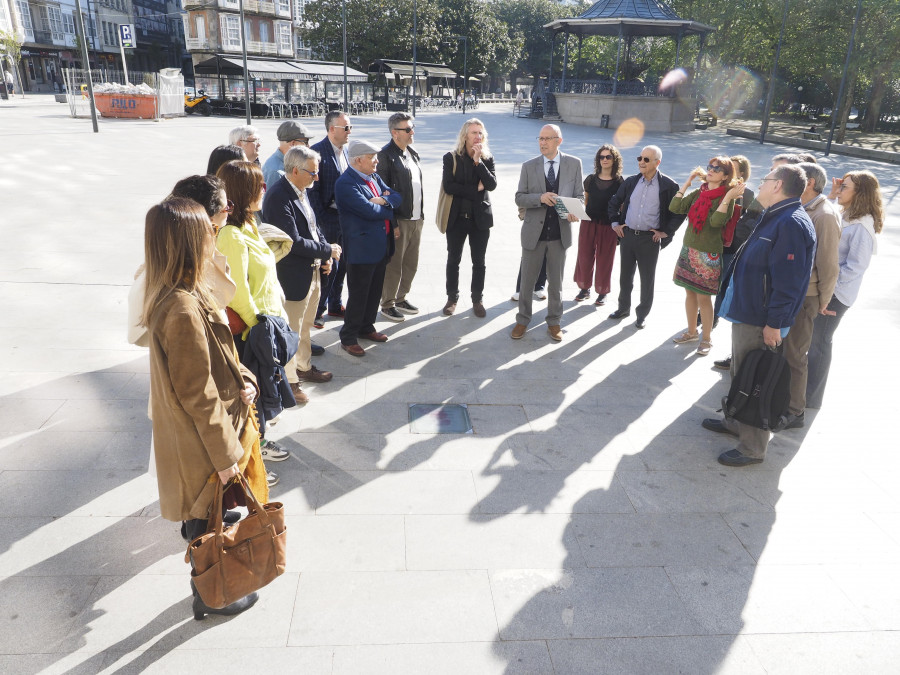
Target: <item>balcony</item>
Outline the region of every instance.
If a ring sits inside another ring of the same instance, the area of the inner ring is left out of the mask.
[[[53,43],[52,33],[49,31],[34,30],[34,38],[33,42],[37,44],[41,44],[52,45]]]
[[[187,51],[204,50],[211,50],[210,42],[208,38],[186,38],[185,41]]]
[[[220,47],[222,51],[227,52],[238,53],[242,52],[242,48],[239,42],[235,43],[225,42]]]
[[[244,0],[244,8],[246,12],[259,13],[259,0]]]
[[[201,9],[210,5],[213,4],[210,0],[183,0],[183,9],[187,10],[196,9]]]
[[[274,15],[275,13],[275,3],[271,1],[267,0],[259,0],[259,14]]]
[[[294,51],[291,45],[290,44],[286,45],[278,45],[278,55],[281,56],[290,56],[290,57],[294,56]]]
[[[240,5],[239,0],[218,0],[218,7],[237,11],[240,9]]]
[[[252,54],[275,56],[278,52],[275,43],[255,41],[247,41],[247,47],[248,53],[254,53]]]
[[[279,17],[290,19],[291,15],[290,4],[285,7],[284,5],[276,3],[276,7],[275,14]]]

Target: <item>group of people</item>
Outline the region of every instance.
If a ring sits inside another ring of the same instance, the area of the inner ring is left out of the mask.
[[[417,271],[425,196],[412,116],[398,112],[387,120],[391,139],[383,148],[351,137],[352,124],[343,112],[332,112],[325,118],[326,136],[310,147],[310,130],[292,119],[279,126],[277,151],[261,163],[259,133],[251,126],[239,127],[210,155],[207,174],[181,179],[166,199],[149,210],[145,224],[145,265],[138,271],[132,297],[131,341],[150,347],[154,466],[159,484],[162,517],[182,523],[182,534],[188,541],[206,532],[217,479],[225,483],[242,471],[261,502],[278,479],[264,462],[286,460],[290,452],[264,436],[280,409],[308,401],[301,382],[329,382],[333,374],[315,368],[311,330],[328,315],[343,318],[341,349],[358,358],[366,354],[359,341],[384,342],[389,338],[375,329],[377,314],[396,322],[420,311],[407,298]],[[530,291],[545,275],[548,289],[547,327],[551,340],[562,341],[562,284],[567,251],[574,241],[572,226],[580,221],[575,279],[580,302],[596,293],[595,305],[603,305],[611,291],[611,275],[616,247],[621,252],[618,303],[610,319],[629,317],[635,272],[641,277],[635,327],[643,328],[653,303],[655,271],[660,249],[671,242],[685,217],[689,220],[672,280],[685,289],[687,328],[674,342],[699,342],[697,354],[708,355],[716,316],[732,322],[732,373],[751,349],[782,346],[792,372],[790,429],[803,426],[804,408],[821,406],[836,326],[856,298],[884,219],[878,181],[869,171],[853,171],[833,180],[827,197],[825,172],[810,156],[778,155],[755,196],[747,185],[751,166],[744,156],[717,156],[691,172],[681,187],[659,170],[663,150],[652,145],[640,149],[637,174],[624,179],[622,154],[610,143],[597,149],[593,173],[583,178],[581,160],[561,151],[563,131],[551,123],[540,130],[537,156],[523,163],[514,200],[522,218],[520,284]],[[485,125],[474,117],[462,124],[455,147],[443,157],[442,188],[452,199],[447,230],[446,315],[453,315],[459,300],[459,268],[467,239],[472,262],[471,295],[474,316],[484,317],[485,256],[493,219],[490,195],[498,183]],[[727,418],[703,420],[704,428],[740,437],[738,447],[718,457],[723,465],[744,466],[764,461],[769,433]],[[523,338],[532,319],[533,292],[519,293],[513,339]],[[225,608],[207,608],[193,588],[195,615],[237,613],[253,605],[255,594]],[[581,220],[559,198],[582,200],[589,219]]]

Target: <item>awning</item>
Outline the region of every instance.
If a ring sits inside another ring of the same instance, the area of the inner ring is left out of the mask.
[[[339,63],[325,62],[266,59],[247,59],[248,74],[253,78],[264,79],[291,79],[297,81],[320,81],[339,82],[343,81],[343,65]],[[242,59],[238,57],[218,55],[196,65],[194,69],[195,74],[208,76],[221,75],[242,77],[244,72]],[[347,82],[368,82],[368,76],[364,73],[348,67],[347,72]]]
[[[402,61],[382,59],[378,59],[368,67],[369,74],[394,74],[410,78],[413,74],[413,65],[411,61]],[[416,62],[416,79],[433,78],[454,78],[458,75],[445,64],[438,64],[423,62]]]

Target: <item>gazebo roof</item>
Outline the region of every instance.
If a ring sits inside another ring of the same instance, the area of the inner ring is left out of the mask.
[[[660,0],[599,0],[579,17],[558,19],[545,25],[544,28],[554,33],[563,31],[573,34],[585,35],[628,36],[668,36],[704,34],[715,31],[713,27],[697,22],[682,19],[666,4]]]

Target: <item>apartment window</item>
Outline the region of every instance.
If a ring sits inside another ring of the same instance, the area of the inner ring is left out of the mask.
[[[276,0],[277,7],[280,12],[284,12],[288,16],[292,15],[291,14],[290,0]]]
[[[265,22],[261,22],[258,27],[259,31],[259,41],[263,43],[270,43],[269,28],[269,24]]]
[[[16,4],[18,8],[23,29],[27,32],[33,32],[33,25],[29,6],[27,0],[16,0]]]
[[[53,39],[56,40],[60,40],[64,39],[63,28],[62,15],[59,8],[50,6],[52,7],[48,7],[50,27]]]
[[[290,52],[292,48],[292,41],[290,24],[286,22],[278,22],[276,25],[276,29],[278,37],[279,49]]]
[[[235,16],[225,15],[220,14],[221,27],[223,46],[235,48],[241,48],[240,26],[239,17]]]
[[[206,28],[205,17],[198,15],[195,19],[196,37],[201,40],[207,37]]]
[[[63,20],[63,24],[64,30],[66,34],[75,34],[74,18],[72,13],[63,13],[62,16]]]
[[[244,20],[244,35],[247,40],[250,41],[252,40],[252,26],[250,20]]]
[[[294,0],[293,5],[293,17],[295,21],[299,22],[303,22],[304,14],[305,0]]]

